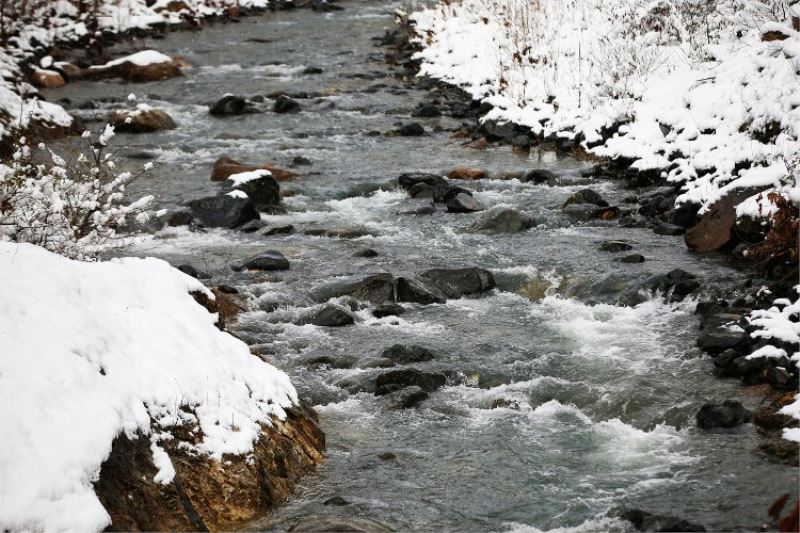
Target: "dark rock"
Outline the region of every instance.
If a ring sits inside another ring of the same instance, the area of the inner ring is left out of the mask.
[[[188,203],[194,219],[200,222],[207,227],[220,227],[233,229],[249,221],[259,219],[259,213],[249,198],[239,198],[226,195],[218,195],[194,200]]]
[[[686,228],[690,228],[696,224],[698,217],[699,205],[691,202],[685,202],[680,204],[675,205],[670,214],[669,220],[672,224]]]
[[[277,113],[294,113],[299,112],[301,108],[299,103],[295,100],[285,95],[279,95],[275,100],[273,106],[273,111]]]
[[[615,240],[605,241],[600,245],[599,250],[608,252],[615,253],[632,250],[633,246],[627,242]]]
[[[644,256],[640,254],[631,254],[618,259],[619,262],[624,263],[633,264],[638,263],[642,263],[646,260]]]
[[[290,234],[294,233],[295,229],[293,225],[284,225],[280,226],[265,226],[259,229],[255,234],[262,236],[269,236]]]
[[[252,106],[251,106],[244,97],[227,94],[213,104],[209,106],[209,114],[216,116],[237,115],[252,112],[253,110]]]
[[[590,189],[584,189],[575,193],[567,199],[563,206],[565,207],[576,204],[590,204],[602,207],[607,207],[610,205],[598,193]]]
[[[478,134],[484,136],[491,141],[510,141],[515,137],[521,133],[525,134],[525,131],[519,128],[513,122],[499,122],[495,120],[485,120],[479,127],[477,131]]]
[[[393,361],[383,358],[366,358],[359,361],[356,366],[359,368],[389,368],[397,366]]]
[[[446,302],[446,296],[435,288],[428,287],[423,283],[418,280],[410,278],[401,277],[397,279],[396,291],[397,295],[397,301],[401,302],[416,303],[424,305],[437,304]]]
[[[248,270],[273,271],[287,270],[291,267],[288,259],[280,252],[273,250],[268,250],[257,255],[232,265],[232,269],[236,271]]]
[[[307,75],[314,75],[321,74],[324,72],[322,68],[313,66],[309,66],[305,68],[304,68],[302,72],[302,74]]]
[[[495,234],[500,233],[511,233],[528,230],[533,226],[534,222],[530,217],[520,212],[510,208],[495,208],[480,215],[470,228],[474,232]]]
[[[704,429],[721,428],[731,428],[750,421],[751,417],[750,411],[743,407],[738,401],[727,400],[720,404],[707,404],[703,405],[696,415],[696,420],[699,427]]]
[[[325,304],[323,307],[316,311],[304,321],[307,324],[325,327],[341,327],[351,325],[355,323],[355,318],[348,310],[341,306],[333,304]]]
[[[596,206],[592,204],[571,204],[573,205],[568,205],[563,208],[563,213],[571,218],[583,221],[595,219],[600,217],[601,210]]]
[[[378,455],[378,458],[384,461],[394,460],[397,459],[397,455],[394,453],[389,452],[385,452]]]
[[[732,367],[734,375],[738,377],[745,385],[755,385],[763,382],[764,376],[764,371],[767,365],[766,359],[762,358],[754,359],[749,359],[745,356],[740,356],[733,360]]]
[[[531,140],[529,136],[525,135],[516,135],[511,141],[512,147],[518,150],[529,150],[531,146]]]
[[[240,292],[236,288],[228,285],[222,284],[217,287],[216,290],[223,294],[237,294]]]
[[[459,298],[466,295],[482,293],[494,289],[496,284],[492,273],[487,270],[475,267],[456,269],[433,269],[422,273],[419,277],[422,282],[434,288],[449,298]]]
[[[372,311],[372,315],[377,318],[384,318],[390,316],[399,316],[405,313],[405,308],[399,304],[389,303],[381,304]]]
[[[309,367],[327,366],[336,369],[348,369],[353,367],[355,362],[352,358],[337,358],[325,355],[321,356],[312,357],[303,361],[304,366]]]
[[[402,368],[404,369],[391,370],[379,375],[376,380],[376,395],[382,395],[399,390],[393,387],[402,388],[416,386],[427,392],[432,392],[446,384],[446,378],[444,374],[433,372],[426,372],[411,368]]]
[[[542,183],[554,184],[558,181],[558,177],[554,172],[543,169],[534,169],[524,173],[519,181],[528,182],[536,184],[544,184]]]
[[[797,390],[798,382],[797,376],[788,371],[786,368],[777,366],[767,368],[765,375],[766,380],[774,389],[781,390]]]
[[[447,206],[448,212],[455,213],[470,213],[483,210],[482,205],[474,198],[464,193],[459,193],[454,197],[447,201]]]
[[[397,134],[401,136],[421,136],[425,134],[425,131],[422,125],[416,122],[412,122],[414,123],[405,124],[398,128]]]
[[[418,345],[408,345],[396,344],[382,351],[381,357],[388,359],[396,363],[405,364],[423,362],[432,360],[436,357],[433,351]]]
[[[324,505],[343,506],[350,505],[350,502],[339,496],[334,496],[324,501],[323,504]]]
[[[319,516],[307,516],[300,519],[290,527],[287,531],[291,533],[322,532],[378,533],[387,533],[393,531],[390,528],[376,521],[367,518],[347,517]],[[341,7],[330,4],[320,4],[316,2],[312,6],[313,10],[323,11],[327,9],[322,6],[329,6],[327,10],[342,9]]]
[[[419,386],[410,386],[402,389],[395,393],[392,407],[396,409],[406,409],[415,407],[428,398],[429,394]]]
[[[700,287],[700,283],[695,276],[680,269],[676,269],[666,274],[655,275],[624,293],[618,301],[624,305],[634,306],[647,300],[649,296],[642,294],[647,292],[650,296],[657,291],[668,296],[669,301],[681,301],[689,294],[693,293]]]
[[[292,163],[295,165],[302,166],[307,166],[312,165],[312,161],[308,158],[300,155],[293,157]]]
[[[438,117],[442,115],[441,111],[437,105],[429,103],[420,103],[411,114],[414,117],[430,117],[428,118]]]
[[[745,331],[738,327],[732,329],[724,327],[714,327],[704,331],[697,340],[698,347],[707,352],[712,353],[720,353],[729,349],[743,349],[747,347],[751,340],[749,335]]]
[[[259,219],[260,220],[253,220],[248,222],[244,224],[238,228],[240,232],[247,233],[254,233],[262,229],[266,226],[266,223]]]
[[[732,349],[728,349],[716,354],[712,354],[714,366],[715,366],[715,374],[719,377],[738,377],[735,362],[742,355],[737,351]]]
[[[198,270],[191,265],[187,264],[182,264],[177,267],[177,269],[186,274],[197,279],[207,279],[211,277],[206,273]]]
[[[281,204],[280,189],[276,180],[263,169],[263,175],[259,177],[242,182],[236,182],[230,179],[224,182],[223,185],[225,191],[234,190],[238,190],[245,193],[256,208],[261,211],[268,211]]]
[[[661,235],[674,236],[682,235],[686,232],[686,228],[682,226],[672,224],[662,223],[658,223],[653,229],[654,233]]]
[[[706,532],[705,527],[699,524],[690,523],[686,520],[675,517],[664,516],[634,509],[625,509],[611,513],[622,519],[631,522],[637,530],[645,532]]]
[[[319,299],[326,300],[333,297],[350,296],[359,300],[369,302],[376,305],[394,301],[395,289],[395,283],[394,278],[390,273],[373,274],[360,281],[332,286],[322,290]]]
[[[180,210],[182,211],[177,211],[170,214],[167,219],[167,225],[172,227],[179,226],[190,225],[193,220],[193,216],[190,211]]]
[[[379,256],[378,252],[371,248],[365,248],[358,251],[353,254],[353,257],[368,258],[373,258]]]

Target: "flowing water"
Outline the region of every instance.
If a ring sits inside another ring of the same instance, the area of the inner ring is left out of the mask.
[[[772,499],[794,487],[795,473],[751,453],[759,441],[751,424],[727,431],[699,431],[693,424],[694,413],[705,402],[741,397],[740,385],[712,377],[710,360],[696,350],[697,324],[692,301],[670,305],[657,298],[632,309],[611,304],[618,292],[648,276],[680,267],[716,284],[735,283],[743,277],[717,259],[689,255],[680,238],[659,236],[646,229],[621,229],[613,222],[573,223],[559,212],[565,198],[588,183],[579,174],[585,163],[547,153],[518,154],[506,146],[470,151],[448,137],[460,122],[451,118],[419,119],[431,134],[418,138],[374,136],[411,120],[409,112],[428,92],[398,80],[371,39],[391,26],[394,2],[352,1],[338,13],[281,12],[140,43],[167,53],[183,54],[193,66],[183,78],[135,86],[116,82],[74,83],[48,96],[69,98],[75,103],[134,92],[145,102],[167,110],[179,124],[177,130],[116,139],[123,155],[146,151],[157,157],[157,167],[137,185],[167,207],[219,190],[209,179],[212,162],[223,153],[247,163],[268,162],[287,167],[297,154],[313,161],[290,186],[298,194],[285,200],[289,214],[264,216],[270,223],[295,225],[295,234],[263,237],[222,230],[170,230],[132,251],[193,265],[254,298],[260,309],[243,315],[233,331],[290,374],[302,398],[316,406],[329,445],[326,460],[315,473],[302,480],[293,499],[252,527],[279,530],[310,514],[369,517],[400,530],[504,530],[515,527],[605,529],[616,524],[598,519],[619,504],[684,517],[714,530],[758,527]],[[362,278],[372,273],[412,274],[429,268],[471,265],[491,269],[499,285],[491,294],[427,306],[407,305],[404,316],[376,319],[364,308],[353,327],[325,328],[291,323],[313,303],[312,292],[335,281]],[[463,163],[496,172],[549,168],[563,177],[558,187],[489,180],[466,184],[486,206],[512,206],[544,222],[521,234],[489,236],[466,232],[475,216],[440,212],[433,215],[397,214],[416,205],[395,185],[399,174],[410,171],[445,171]],[[440,357],[415,367],[446,372],[450,382],[413,410],[390,410],[387,398],[345,388],[380,371],[307,366],[307,359],[325,355],[341,361],[375,357],[394,343],[419,344],[440,352]],[[224,94],[263,95],[278,90],[319,93],[302,101],[300,114],[258,114],[213,119],[206,106]],[[280,250],[292,261],[290,272],[232,274],[226,264],[266,249]],[[644,264],[623,264],[596,248],[601,240],[625,238],[648,259]],[[303,235],[305,228],[357,229],[358,238],[337,238]],[[631,193],[608,181],[591,184],[615,205]],[[356,258],[353,254],[368,246],[380,252],[376,258]],[[344,506],[322,505],[335,494],[351,503]],[[755,394],[742,400],[752,409],[760,401]],[[302,74],[308,66],[323,68],[323,74]],[[492,408],[498,399],[512,406]]]

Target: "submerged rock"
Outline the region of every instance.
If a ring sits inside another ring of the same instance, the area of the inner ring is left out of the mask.
[[[442,293],[434,288],[426,287],[424,283],[412,278],[402,277],[397,279],[396,291],[397,301],[401,302],[416,303],[426,305],[444,303],[447,297]]]
[[[272,271],[288,270],[290,266],[288,259],[280,252],[273,250],[268,250],[257,255],[232,265],[232,269],[236,271],[249,270]]]
[[[377,305],[394,301],[395,287],[394,277],[388,273],[372,274],[365,279],[355,282],[335,285],[323,288],[317,292],[317,300],[325,300],[336,297],[348,296]]]
[[[492,290],[496,287],[494,276],[487,270],[476,267],[455,269],[432,269],[422,273],[419,277],[425,284],[429,285],[449,298],[459,298],[466,295],[477,294]]]
[[[624,263],[633,264],[638,263],[642,263],[646,260],[644,256],[640,254],[631,254],[618,259],[619,262]]]
[[[460,192],[447,201],[447,206],[448,212],[455,213],[470,213],[483,210],[483,206],[475,199],[471,196],[463,192]]]
[[[624,241],[614,240],[609,241],[605,241],[600,245],[599,250],[608,252],[615,253],[632,250],[634,248],[631,244]]]
[[[700,286],[700,282],[694,275],[680,269],[675,269],[665,274],[655,275],[624,293],[619,300],[624,305],[634,306],[645,301],[657,291],[667,296],[669,301],[681,301],[688,295],[696,291]]]
[[[405,364],[429,361],[436,357],[433,351],[418,345],[408,345],[396,344],[382,351],[381,357],[388,359],[396,363]]]
[[[221,116],[238,115],[248,113],[254,113],[256,110],[254,106],[243,97],[230,94],[227,94],[209,106],[209,113],[214,116]]]
[[[406,387],[416,386],[427,392],[432,392],[445,385],[447,380],[445,375],[437,372],[428,372],[410,368],[391,370],[381,374],[376,379],[376,395],[384,395]]]
[[[707,404],[703,405],[696,415],[696,420],[699,427],[704,429],[719,428],[731,428],[749,422],[752,416],[750,411],[745,408],[740,402],[730,400],[726,400],[721,404]]]
[[[691,523],[684,519],[668,516],[659,515],[636,509],[624,509],[611,512],[611,514],[632,523],[635,528],[640,531],[647,532],[705,532],[706,528],[699,524]]]
[[[405,124],[396,130],[396,134],[402,136],[421,136],[425,134],[425,131],[422,125],[416,122],[412,122],[414,123]]]
[[[279,95],[275,100],[273,107],[273,111],[277,113],[298,113],[301,109],[300,104],[295,100],[285,95]]]
[[[529,216],[510,208],[495,208],[480,215],[470,228],[471,231],[482,233],[496,234],[501,233],[511,233],[525,231],[533,227],[534,222]]]
[[[377,318],[384,318],[390,316],[399,316],[405,313],[405,308],[399,304],[391,303],[386,303],[380,305],[373,310],[372,315]]]
[[[537,184],[541,184],[546,183],[552,185],[556,184],[558,181],[558,175],[551,171],[544,169],[534,169],[524,173],[520,178],[520,181]]]
[[[393,400],[392,407],[396,409],[406,409],[415,407],[429,397],[429,394],[419,386],[410,386],[402,389],[393,394]]]

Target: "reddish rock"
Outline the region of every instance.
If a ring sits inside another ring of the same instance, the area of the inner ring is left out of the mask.
[[[488,146],[489,142],[484,136],[474,141],[468,143],[464,145],[464,147],[479,150],[485,150]]]
[[[98,66],[82,70],[80,76],[86,79],[93,80],[120,78],[126,81],[137,83],[159,81],[183,75],[180,62],[173,59],[170,61],[158,62],[146,64],[139,64],[129,61],[125,61],[108,65]]]
[[[232,175],[261,169],[268,170],[272,173],[272,177],[277,181],[287,181],[295,178],[299,175],[292,172],[269,164],[253,165],[245,165],[238,162],[227,156],[221,156],[215,163],[212,172],[211,181],[223,181],[227,179]]]
[[[158,13],[168,12],[171,13],[178,13],[185,10],[190,11],[191,9],[185,1],[181,0],[170,0],[166,5],[162,5],[154,8],[154,11]]]
[[[487,174],[484,170],[462,166],[460,166],[453,169],[447,176],[450,179],[470,180],[483,179],[487,177]]]
[[[762,34],[762,41],[767,42],[778,41],[782,41],[787,39],[789,35],[783,32],[775,30],[770,30],[772,31],[767,31]]]
[[[41,69],[37,69],[31,77],[31,82],[35,87],[49,89],[58,88],[64,86],[66,82],[60,73],[52,70]]]
[[[135,110],[117,110],[112,112],[108,118],[108,123],[115,127],[116,131],[128,133],[145,133],[152,132],[164,129],[174,129],[176,125],[173,119],[165,112],[159,109],[139,109]]]
[[[735,236],[734,230],[736,222],[736,214],[735,209],[737,205],[755,193],[752,189],[729,194],[716,202],[711,207],[700,219],[696,225],[688,230],[685,235],[685,241],[688,248],[697,252],[708,252],[718,250],[731,242]]]

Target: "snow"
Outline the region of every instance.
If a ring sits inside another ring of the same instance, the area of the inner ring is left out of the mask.
[[[785,14],[773,14],[770,3],[762,0],[723,0],[714,3],[711,12],[702,20],[689,8],[696,4],[671,0],[655,3],[624,0],[578,0],[570,2],[555,0],[491,2],[464,0],[458,3],[443,2],[409,15],[423,49],[416,57],[422,62],[420,73],[461,86],[473,96],[495,106],[485,119],[516,122],[544,135],[583,136],[585,145],[595,156],[631,158],[635,169],[653,169],[684,188],[677,202],[695,202],[707,207],[730,190],[759,186],[797,196],[800,160],[800,34],[789,27]],[[788,39],[763,43],[762,32],[777,29]],[[618,134],[604,140],[602,129],[624,123]]]
[[[268,177],[272,175],[269,170],[261,169],[252,171],[244,172],[231,175],[228,179],[233,182],[233,186],[239,186],[250,181],[265,177]]]
[[[795,347],[795,353],[787,354],[785,350],[769,345],[763,347],[750,354],[748,358],[770,357],[774,358],[789,357],[790,361],[800,367],[800,322],[796,322],[800,314],[800,297],[793,302],[782,299],[776,300],[774,306],[768,309],[753,311],[749,317],[750,323],[759,328],[750,335],[755,338],[771,339],[789,344]],[[797,394],[794,402],[782,408],[780,412],[800,420],[800,394]],[[783,437],[789,440],[800,442],[800,428],[789,428],[784,430]],[[800,296],[800,287],[799,284],[795,289]]]
[[[153,64],[166,63],[172,62],[172,58],[154,50],[145,50],[108,62],[103,65],[89,67],[92,68],[101,69],[123,64],[125,63],[129,63],[140,66],[144,66]]]
[[[197,445],[187,445],[188,453],[200,453],[221,461],[223,454],[248,454],[260,433],[261,424],[270,424],[271,417],[285,418],[285,409],[298,400],[287,375],[252,355],[245,344],[215,327],[216,318],[193,300],[188,291],[201,291],[213,297],[201,283],[157,259],[128,258],[94,263],[72,261],[29,244],[0,243],[0,279],[11,280],[0,293],[0,418],[0,479],[15,481],[0,484],[0,530],[59,530],[100,531],[111,521],[91,488],[117,434],[150,438],[154,464],[160,469],[154,481],[167,484],[176,473],[160,442],[172,438],[169,429],[177,423],[197,427],[204,436]]]

